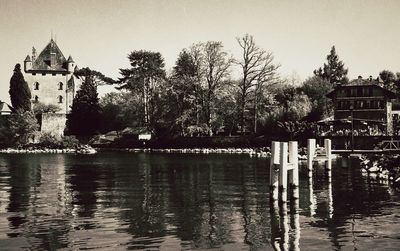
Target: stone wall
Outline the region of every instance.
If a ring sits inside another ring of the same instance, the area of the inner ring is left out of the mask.
[[[53,135],[61,137],[64,135],[64,131],[66,126],[66,114],[54,113],[44,113],[42,114],[41,123],[41,133],[49,133]]]

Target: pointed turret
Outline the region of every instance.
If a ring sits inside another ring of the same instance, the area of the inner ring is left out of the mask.
[[[67,68],[68,72],[74,72],[75,68],[73,67],[75,67],[75,63],[71,56],[70,55],[67,61]]]
[[[29,55],[28,54],[24,61],[24,71],[26,72],[32,69],[32,63],[31,59]]]

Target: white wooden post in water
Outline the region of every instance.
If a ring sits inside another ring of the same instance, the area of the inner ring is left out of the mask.
[[[281,202],[287,202],[288,177],[289,179],[289,183],[293,191],[292,198],[297,199],[299,198],[298,188],[299,184],[298,171],[298,145],[296,141],[292,141],[288,143],[286,142],[272,142],[272,146],[271,148],[272,152],[270,166],[270,179],[272,200],[275,200],[279,198]],[[277,168],[279,168],[279,175],[277,172]]]
[[[326,168],[329,170],[331,170],[332,166],[332,162],[331,145],[331,141],[330,139],[326,139],[324,140],[324,144],[326,159]]]
[[[292,198],[294,199],[298,199],[299,197],[299,189],[298,191],[299,183],[299,176],[298,151],[298,142],[296,141],[290,141],[289,144],[289,164],[290,164],[288,169],[289,171],[288,176],[289,174],[289,184],[292,189],[293,189]]]
[[[316,140],[314,139],[308,139],[307,142],[307,161],[308,175],[310,177],[312,176],[313,164],[314,157],[316,148]]]
[[[316,149],[316,143],[315,139],[308,139],[307,146],[307,167],[309,171],[308,177],[312,177],[313,163],[315,161],[321,160],[325,162],[325,165],[328,170],[331,170],[332,166],[332,144],[330,139],[325,139],[324,142],[324,150],[316,156],[315,157]]]
[[[272,200],[278,200],[278,191],[279,181],[277,173],[277,171],[279,167],[279,151],[280,147],[279,142],[273,141],[271,147],[271,151],[270,170],[270,188],[271,190]]]

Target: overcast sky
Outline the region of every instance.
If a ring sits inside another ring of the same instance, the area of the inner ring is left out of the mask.
[[[359,76],[377,76],[382,69],[400,71],[400,33],[398,29],[400,22],[400,1],[371,1],[365,0],[329,1],[317,0],[313,1],[221,0],[172,0],[90,1],[64,0],[60,1],[28,0],[0,0],[0,99],[8,101],[9,80],[15,64],[23,62],[33,45],[40,52],[50,40],[52,30],[60,48],[66,57],[71,55],[79,67],[88,66],[114,78],[119,76],[118,69],[128,66],[127,56],[130,51],[143,49],[161,52],[165,60],[167,70],[172,67],[180,51],[194,43],[207,40],[222,41],[226,49],[233,55],[239,55],[240,51],[235,38],[246,33],[253,35],[258,45],[274,54],[276,63],[282,65],[279,71],[282,76],[296,75],[303,80],[312,75],[313,70],[323,65],[332,45],[336,45],[336,50],[348,69],[350,79]]]

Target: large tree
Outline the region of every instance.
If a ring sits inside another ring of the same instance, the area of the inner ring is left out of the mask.
[[[327,80],[334,86],[348,82],[347,75],[348,71],[349,70],[344,67],[344,65],[343,61],[339,60],[339,58],[336,52],[335,46],[332,46],[331,50],[329,55],[327,55],[327,63],[324,63],[324,67],[314,70],[314,74],[326,80]]]
[[[67,121],[67,130],[68,134],[83,136],[89,136],[94,134],[99,130],[100,112],[100,108],[98,95],[97,90],[97,85],[104,82],[104,80],[108,81],[109,79],[102,74],[96,71],[92,70],[88,68],[84,68],[74,73],[83,79],[83,82],[74,99],[70,114],[68,114]]]
[[[200,121],[201,102],[202,90],[200,78],[201,78],[200,65],[195,48],[184,49],[179,55],[168,82],[168,87],[167,94],[169,94],[169,114],[174,122],[175,126],[181,134],[185,135],[187,134],[191,134],[187,128],[192,128],[199,127]]]
[[[209,135],[212,135],[212,121],[214,114],[214,108],[216,97],[216,93],[220,87],[222,83],[226,80],[229,75],[229,69],[233,61],[232,59],[224,49],[222,42],[208,41],[202,45],[203,49],[203,73],[205,77],[206,82],[205,93],[204,102],[205,100],[205,109],[206,123],[209,129]]]
[[[15,66],[13,75],[10,80],[10,87],[9,92],[12,106],[16,110],[22,109],[24,111],[30,111],[31,109],[31,93],[27,83],[26,82],[21,71],[21,66],[20,64],[16,64]]]
[[[126,89],[136,93],[141,93],[141,102],[143,110],[143,119],[142,124],[146,126],[154,127],[156,122],[155,113],[157,112],[156,101],[158,94],[158,87],[165,77],[164,60],[162,56],[159,52],[154,52],[141,50],[131,52],[128,56],[131,67],[126,69],[120,69],[120,73],[122,76],[119,80],[120,85],[119,89]]]
[[[274,83],[275,81],[276,71],[280,66],[273,63],[273,54],[262,49],[256,45],[253,36],[247,34],[242,37],[236,39],[242,51],[242,55],[241,59],[235,62],[241,67],[242,73],[241,81],[238,82],[239,94],[240,125],[242,134],[244,133],[245,123],[245,110],[251,100],[253,104],[253,118],[254,124],[253,131],[256,132],[257,128],[257,119],[259,102],[266,86]],[[252,93],[252,98],[249,97]]]
[[[313,76],[305,80],[299,88],[304,94],[308,96],[312,105],[312,109],[308,117],[308,121],[317,121],[332,115],[333,109],[331,100],[326,97],[326,94],[330,91],[332,87],[329,81],[317,76]]]
[[[400,88],[400,74],[398,71],[396,74],[391,71],[387,70],[384,70],[379,73],[379,76],[385,87],[393,91],[398,93]]]

